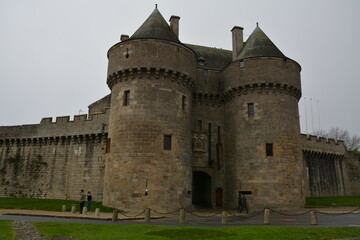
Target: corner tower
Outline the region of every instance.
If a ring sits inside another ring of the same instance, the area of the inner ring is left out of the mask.
[[[253,209],[260,209],[264,207],[285,208],[298,207],[304,204],[302,173],[302,159],[300,127],[298,109],[298,102],[301,96],[300,74],[301,68],[299,64],[285,56],[272,42],[261,29],[257,26],[247,40],[241,51],[237,55],[232,63],[227,66],[223,71],[225,103],[225,118],[227,171],[226,182],[228,191],[226,197],[229,208],[237,205],[236,201],[239,191],[245,191],[249,193],[248,202]]]
[[[109,150],[107,154],[106,167],[104,181],[104,204],[126,210],[143,210],[146,206],[157,210],[168,211],[175,210],[181,207],[187,208],[191,207],[191,94],[195,72],[195,55],[193,51],[181,43],[176,35],[156,8],[147,19],[131,37],[116,44],[108,50],[108,85],[111,90],[111,102],[109,126]]]

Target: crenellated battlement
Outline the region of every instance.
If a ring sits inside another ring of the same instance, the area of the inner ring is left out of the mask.
[[[224,102],[226,102],[237,96],[255,93],[263,94],[266,93],[271,93],[290,94],[290,95],[295,97],[299,101],[301,97],[301,90],[293,86],[287,85],[288,84],[272,83],[255,83],[257,84],[252,84],[240,85],[240,86],[227,89],[224,94]]]
[[[113,85],[119,82],[127,81],[136,78],[141,79],[145,78],[150,79],[160,79],[167,80],[171,82],[176,82],[185,86],[193,91],[195,89],[194,82],[192,78],[186,74],[170,69],[157,68],[153,68],[139,67],[141,68],[136,68],[124,69],[113,73],[109,75],[107,79],[107,83],[110,89],[111,89]]]
[[[52,117],[47,117],[42,119],[40,123],[41,124],[54,124],[71,123],[76,122],[93,121],[100,118],[104,115],[108,114],[110,110],[110,108],[107,108],[106,107],[105,112],[99,113],[94,113],[90,115],[89,114],[89,118],[88,118],[88,114],[74,115],[74,120],[70,121],[70,116],[60,116],[55,118],[55,120],[54,122]]]
[[[107,133],[107,128],[109,120],[109,116],[110,108],[106,108],[105,111],[106,112],[90,114],[89,118],[87,114],[75,115],[73,120],[70,120],[70,116],[62,116],[56,117],[54,122],[52,117],[43,118],[40,122],[40,124],[25,125],[13,126],[4,126],[0,127],[0,139],[7,139],[30,138],[44,138],[64,136],[71,135],[82,135],[103,133]]]
[[[193,92],[193,103],[197,104],[214,105],[220,105],[229,101],[236,96],[244,95],[248,94],[257,93],[261,94],[272,93],[289,94],[295,97],[298,101],[301,97],[301,90],[296,88],[297,87],[290,86],[286,84],[272,83],[259,83],[257,84],[249,84],[228,89],[225,93],[203,93]]]
[[[313,152],[324,153],[340,155],[344,156],[346,152],[346,148],[345,145],[343,141],[321,137],[311,135],[301,134],[302,136],[302,140],[303,152]]]

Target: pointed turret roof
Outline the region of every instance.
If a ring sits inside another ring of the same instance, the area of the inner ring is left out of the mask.
[[[253,57],[278,57],[285,58],[285,56],[275,45],[261,29],[257,26],[253,32],[251,34],[247,40],[243,48],[239,54],[238,59],[241,59]]]
[[[155,9],[151,14],[146,20],[137,30],[130,38],[131,39],[160,39],[178,43],[180,43],[179,39],[178,38],[170,27],[156,7]]]

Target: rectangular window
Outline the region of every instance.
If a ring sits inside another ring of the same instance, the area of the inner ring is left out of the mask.
[[[106,147],[105,151],[106,153],[110,153],[110,149],[111,139],[109,138],[108,137],[106,143]]]
[[[169,135],[164,135],[164,150],[171,150],[171,137],[173,136]]]
[[[254,103],[248,103],[248,116],[249,118],[253,118],[254,116]]]
[[[206,76],[208,76],[208,70],[203,69],[205,70],[203,70],[203,75]]]
[[[124,90],[123,101],[123,106],[128,106],[130,103],[130,90],[126,90],[125,92]]]
[[[271,143],[266,143],[266,156],[273,156],[273,144]]]
[[[186,96],[183,95],[182,98],[182,110],[185,110],[186,106]]]

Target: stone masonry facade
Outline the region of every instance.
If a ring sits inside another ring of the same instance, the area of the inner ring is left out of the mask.
[[[343,142],[300,134],[298,102],[301,97],[300,65],[283,54],[258,26],[244,43],[242,27],[234,27],[232,31],[233,51],[181,43],[179,39],[179,17],[171,16],[169,25],[156,8],[148,18],[131,37],[122,34],[121,41],[109,49],[107,83],[111,93],[90,105],[88,114],[75,116],[73,121],[69,117],[45,118],[38,124],[0,127],[0,197],[19,197],[65,199],[78,199],[80,189],[93,192],[94,201],[102,201],[104,205],[126,210],[142,210],[148,207],[161,211],[172,211],[182,208],[207,207],[236,208],[239,193],[246,194],[250,209],[260,209],[267,207],[286,209],[304,206],[305,196],[339,196],[360,195],[360,159],[358,155],[347,151]]]

